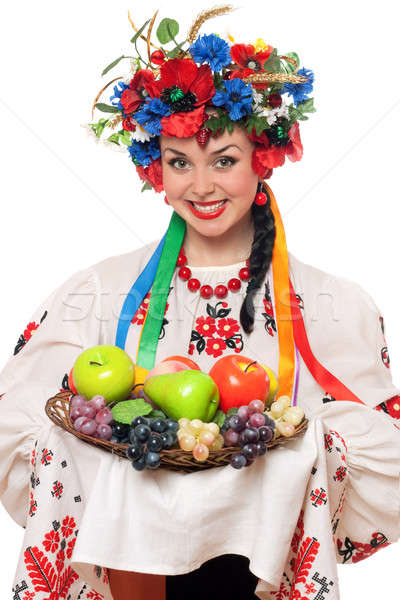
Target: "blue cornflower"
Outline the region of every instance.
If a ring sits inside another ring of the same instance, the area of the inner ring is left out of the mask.
[[[231,63],[231,59],[230,48],[227,42],[214,34],[203,34],[197,38],[195,42],[190,46],[189,50],[195,62],[200,64],[205,62],[209,64],[212,71],[219,72],[224,67]]]
[[[149,165],[154,160],[160,157],[160,152],[159,139],[157,136],[152,138],[147,142],[139,142],[134,139],[129,147],[128,145],[128,150],[131,156],[137,160],[144,167]]]
[[[282,88],[281,93],[289,93],[293,98],[293,103],[295,107],[301,102],[306,99],[307,95],[311,93],[313,89],[314,74],[312,70],[308,70],[304,68],[297,70],[297,75],[303,75],[307,77],[309,81],[302,83],[294,83],[286,82]]]
[[[114,86],[114,95],[110,97],[111,104],[116,107],[123,112],[124,108],[121,102],[121,96],[124,90],[128,88],[130,86],[121,82],[120,80],[117,85]],[[113,100],[117,100],[117,102],[113,102]]]
[[[239,78],[235,78],[231,80],[224,80],[222,83],[226,91],[221,90],[217,90],[212,99],[213,104],[217,106],[225,106],[229,111],[229,116],[231,120],[236,121],[246,114],[252,114],[252,90],[251,85],[246,83]]]
[[[168,105],[164,103],[158,98],[154,98],[150,100],[146,100],[146,102],[139,112],[134,114],[134,119],[141,124],[148,133],[156,135],[160,134],[162,128],[161,123],[161,117],[170,115],[170,109]]]

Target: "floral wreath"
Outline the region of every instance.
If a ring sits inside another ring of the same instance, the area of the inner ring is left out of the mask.
[[[178,43],[179,24],[175,19],[163,18],[155,32],[162,47],[152,43],[151,34],[158,11],[137,30],[128,12],[129,20],[136,33],[131,40],[137,56],[120,56],[103,70],[102,75],[106,74],[124,59],[130,59],[130,73],[126,76],[116,77],[102,88],[93,103],[92,120],[96,109],[111,116],[85,125],[97,141],[107,133],[104,142],[115,149],[126,152],[134,164],[141,180],[145,182],[141,190],[153,189],[157,192],[163,191],[159,136],[190,137],[194,135],[200,145],[206,144],[210,136],[217,136],[227,130],[231,134],[235,123],[243,127],[249,139],[257,145],[252,154],[252,168],[263,180],[271,177],[274,168],[283,165],[287,156],[293,162],[301,159],[303,152],[299,129],[299,121],[308,119],[306,113],[316,112],[310,95],[313,89],[314,73],[304,68],[299,69],[299,57],[294,51],[280,57],[276,48],[259,38],[254,44],[234,43],[233,37],[228,35],[226,40],[216,33],[197,35],[201,26],[207,19],[232,11],[232,7],[228,5],[204,11],[198,15],[184,41]],[[98,101],[103,92],[117,80],[109,105]],[[140,55],[137,44],[140,39],[146,41],[148,61]],[[212,115],[207,113],[207,107],[213,107]],[[173,49],[167,50],[165,45],[174,44]],[[142,34],[148,25],[147,38]]]

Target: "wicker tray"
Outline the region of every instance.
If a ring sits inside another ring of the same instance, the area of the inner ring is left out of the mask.
[[[68,391],[63,391],[58,393],[47,401],[45,408],[46,413],[53,422],[75,436],[84,441],[108,451],[119,456],[129,460],[125,452],[129,444],[125,443],[117,443],[104,440],[87,435],[77,431],[73,427],[69,414],[69,402],[70,398],[73,394]],[[220,450],[210,450],[208,459],[202,463],[195,460],[191,452],[183,450],[179,448],[163,450],[159,452],[161,460],[160,467],[166,468],[170,470],[189,473],[201,469],[205,469],[222,466],[229,464],[232,455],[240,452],[240,447],[234,446],[225,447]],[[265,444],[268,451],[291,440],[298,437],[306,431],[308,425],[308,421],[305,417],[302,422],[298,425],[293,436],[289,437],[280,437]],[[263,457],[257,457],[256,460]]]

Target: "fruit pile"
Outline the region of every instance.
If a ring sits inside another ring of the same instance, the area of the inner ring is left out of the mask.
[[[92,437],[126,445],[125,453],[135,470],[156,469],[161,465],[160,451],[172,449],[179,449],[190,453],[198,463],[207,461],[211,453],[228,447],[241,449],[230,457],[230,465],[236,469],[251,465],[257,457],[266,454],[268,443],[280,436],[291,437],[304,417],[304,411],[299,406],[291,406],[291,400],[287,395],[277,398],[278,384],[277,377],[271,369],[247,357],[235,354],[226,356],[216,361],[208,373],[204,373],[195,362],[185,356],[171,356],[149,370],[134,364],[126,352],[119,347],[103,345],[91,347],[80,354],[69,374],[69,387],[73,394],[69,406],[71,420],[75,430]]]

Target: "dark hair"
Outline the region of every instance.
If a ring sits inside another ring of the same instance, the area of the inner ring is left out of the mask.
[[[240,310],[240,322],[245,333],[251,333],[254,326],[254,316],[253,295],[260,286],[271,264],[276,232],[274,215],[271,209],[271,200],[267,190],[261,183],[256,191],[263,191],[267,196],[267,202],[263,205],[257,205],[254,201],[251,208],[254,226],[254,236],[249,259],[249,268],[250,278],[247,286],[246,295]]]

